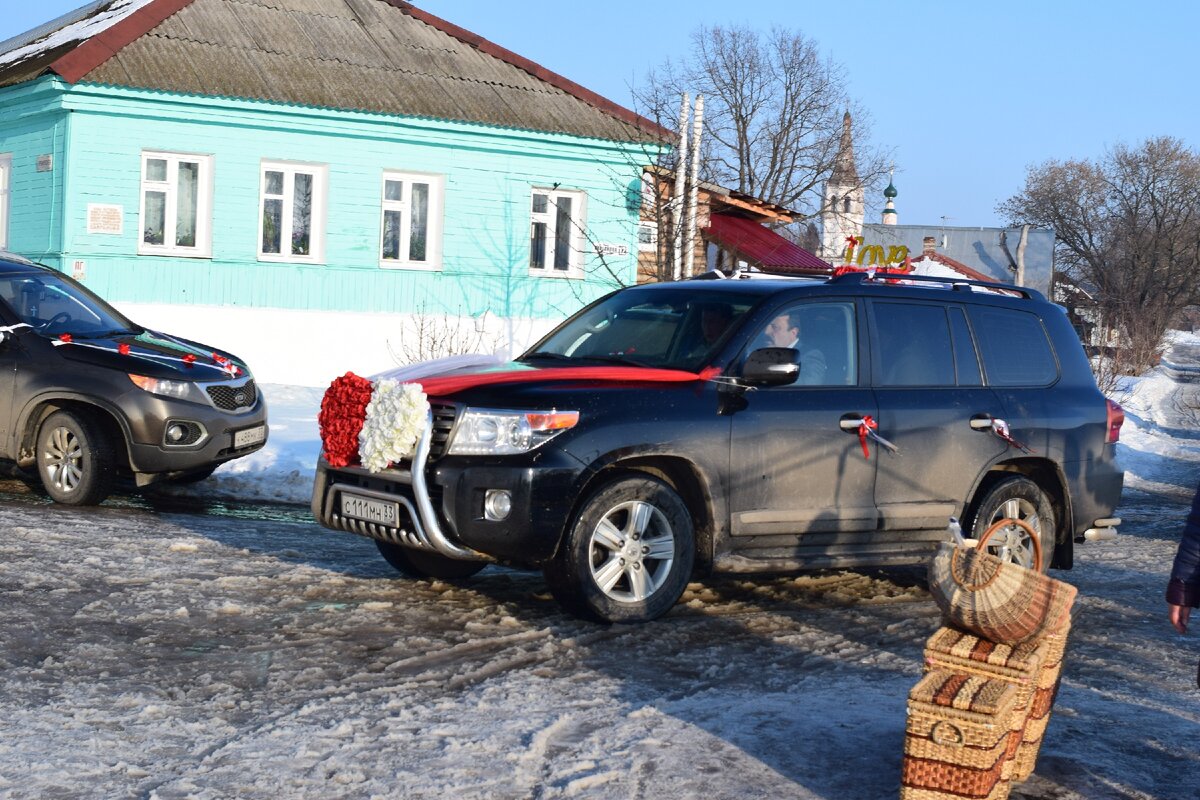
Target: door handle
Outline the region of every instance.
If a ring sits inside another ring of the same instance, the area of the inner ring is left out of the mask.
[[[845,432],[857,434],[863,450],[864,457],[870,458],[867,446],[867,440],[871,439],[893,453],[899,453],[899,447],[877,433],[878,424],[872,416],[849,413],[842,416],[839,421],[839,427]]]
[[[987,431],[993,429],[994,418],[988,414],[976,414],[971,417],[969,424],[972,429],[980,431]]]
[[[860,414],[846,414],[841,417],[839,421],[839,426],[841,430],[848,432],[857,432],[864,422],[864,417]]]

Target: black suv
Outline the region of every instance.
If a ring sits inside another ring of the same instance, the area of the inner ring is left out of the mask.
[[[375,473],[356,466],[334,468],[321,456],[314,486],[313,513],[324,526],[373,537],[387,560],[408,576],[467,577],[490,560],[542,568],[554,595],[576,614],[611,621],[643,621],[665,613],[678,599],[694,569],[741,573],[921,563],[947,537],[950,518],[960,519],[968,537],[1003,517],[1024,519],[1036,531],[1053,567],[1070,568],[1074,542],[1112,535],[1123,479],[1113,457],[1123,413],[1096,388],[1084,351],[1063,310],[1031,290],[997,284],[851,273],[821,280],[699,280],[633,287],[612,293],[575,314],[507,368],[525,373],[496,379],[495,369],[431,399],[430,423],[412,459]],[[1016,525],[992,543],[1004,557],[1030,565],[1033,545]]]
[[[57,271],[6,253],[0,256],[0,458],[27,469],[35,466],[46,492],[60,504],[95,505],[108,496],[118,475],[131,475],[139,487],[164,479],[187,483],[207,477],[222,462],[254,452],[266,444],[266,407],[245,364],[227,352],[139,327],[75,281]]]

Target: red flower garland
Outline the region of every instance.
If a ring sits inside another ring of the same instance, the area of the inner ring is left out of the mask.
[[[326,460],[332,467],[343,467],[358,461],[358,437],[366,417],[366,408],[371,399],[372,385],[370,381],[350,372],[332,381],[323,398],[318,419],[318,423]]]

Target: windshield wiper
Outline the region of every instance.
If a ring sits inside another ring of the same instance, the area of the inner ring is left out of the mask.
[[[517,361],[524,362],[535,359],[559,360],[564,361],[573,361],[572,357],[563,354],[546,351],[538,351],[524,356]]]
[[[651,365],[637,359],[622,355],[590,355],[581,357],[584,360],[615,364],[643,367],[650,367]]]
[[[96,339],[119,335],[133,334],[138,331],[123,329],[116,329],[75,334],[75,338],[84,339]]]

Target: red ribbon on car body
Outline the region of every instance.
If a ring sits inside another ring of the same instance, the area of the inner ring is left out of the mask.
[[[858,437],[864,454],[864,458],[869,459],[870,455],[866,439],[870,438],[891,452],[895,453],[899,451],[899,447],[877,433],[878,423],[869,415],[865,415],[861,420],[858,429]]]

